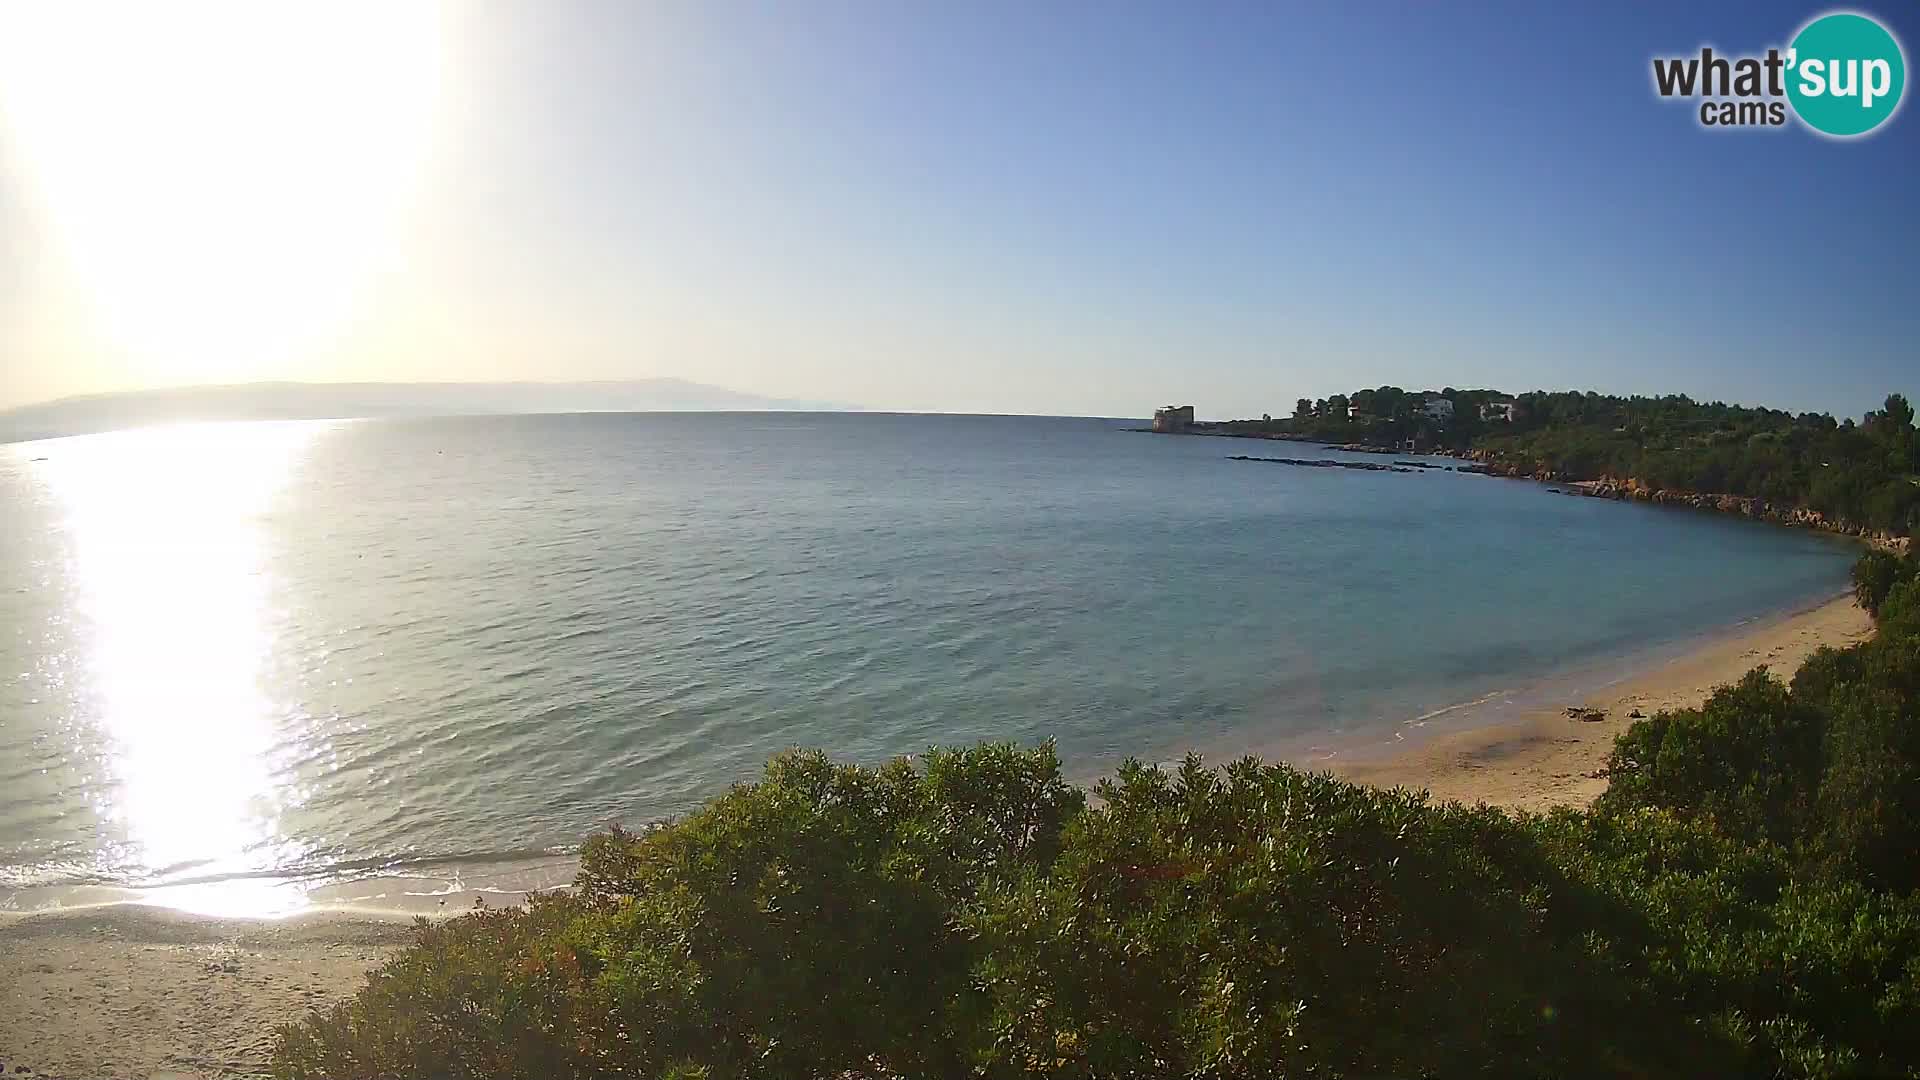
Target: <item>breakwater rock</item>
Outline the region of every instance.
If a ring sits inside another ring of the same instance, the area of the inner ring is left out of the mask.
[[[1304,459],[1273,457],[1260,457],[1244,455],[1232,455],[1227,460],[1270,463],[1315,468],[1340,468],[1364,471],[1405,473],[1415,473],[1420,469],[1398,465],[1367,462],[1349,462],[1330,459]]]

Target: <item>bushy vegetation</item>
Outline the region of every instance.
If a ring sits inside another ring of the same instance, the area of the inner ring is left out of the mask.
[[[1129,763],[1089,794],[1063,782],[1052,749],[986,745],[865,769],[798,752],[775,758],[764,774],[674,824],[592,838],[572,892],[428,926],[351,1001],[283,1030],[275,1064],[283,1078],[449,1077],[981,1077],[1920,1076],[1920,579],[1911,559],[1873,564],[1880,630],[1870,643],[1818,653],[1786,684],[1759,670],[1702,705],[1640,721],[1617,742],[1608,792],[1591,812],[1516,815],[1369,789],[1248,759],[1214,771],[1192,759],[1171,771]]]
[[[1920,558],[1920,551],[1911,551],[1904,556],[1883,550],[1873,550],[1857,561],[1851,572],[1854,596],[1860,606],[1871,614],[1877,615],[1895,587],[1916,576],[1915,558]]]
[[[1786,685],[1757,669],[1735,686],[1719,689],[1702,708],[1664,713],[1631,728],[1617,742],[1609,767],[1610,785],[1599,807],[1657,807],[1711,823],[1730,836],[1765,839],[1790,853],[1796,867],[1903,894],[1920,888],[1920,681],[1920,563],[1871,552],[1855,568],[1856,593],[1863,605],[1879,613],[1879,631],[1873,640],[1847,649],[1823,648],[1810,657]]]
[[[1888,395],[1883,409],[1869,412],[1860,424],[1826,415],[1693,402],[1685,397],[1623,398],[1575,394],[1531,394],[1522,396],[1513,430],[1485,437],[1476,444],[1506,459],[1548,468],[1574,478],[1629,477],[1655,488],[1756,497],[1791,506],[1803,506],[1839,520],[1902,536],[1912,532],[1920,514],[1920,457],[1910,404],[1900,394]]]
[[[1759,498],[1784,506],[1809,508],[1838,521],[1897,535],[1910,535],[1920,523],[1920,450],[1911,404],[1897,393],[1857,423],[1821,414],[1696,402],[1686,396],[1622,397],[1586,392],[1533,392],[1513,397],[1490,390],[1439,390],[1454,406],[1445,423],[1422,414],[1423,395],[1385,386],[1315,401],[1300,399],[1291,418],[1228,423],[1227,430],[1303,436],[1329,441],[1479,450],[1529,473],[1545,472],[1570,480],[1631,478],[1650,488]],[[1482,418],[1482,407],[1492,402],[1513,402],[1513,420]]]
[[[1270,434],[1306,437],[1334,443],[1355,443],[1398,447],[1410,442],[1424,448],[1468,449],[1489,432],[1508,430],[1505,420],[1483,420],[1482,407],[1490,404],[1515,401],[1514,397],[1494,390],[1444,388],[1438,391],[1412,392],[1389,384],[1322,399],[1298,399],[1291,417],[1231,421],[1220,427],[1235,434]],[[1451,405],[1451,416],[1444,420],[1427,415],[1424,406],[1429,397],[1445,397]]]

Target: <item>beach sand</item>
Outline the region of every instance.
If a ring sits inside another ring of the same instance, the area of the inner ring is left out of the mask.
[[[1615,738],[1633,723],[1633,715],[1702,704],[1714,687],[1735,682],[1753,667],[1765,665],[1781,679],[1789,679],[1804,659],[1822,645],[1845,646],[1871,635],[1871,619],[1848,596],[1714,638],[1681,656],[1646,668],[1592,696],[1555,703],[1512,721],[1440,735],[1389,756],[1316,765],[1348,779],[1375,786],[1425,789],[1438,800],[1482,803],[1535,811],[1561,806],[1585,807],[1604,791],[1607,782],[1601,774]],[[1594,721],[1568,717],[1567,707],[1601,710],[1605,719]]]
[[[278,921],[208,919],[143,905],[121,904],[8,918],[0,923],[0,1060],[9,1078],[27,1068],[39,1077],[72,1080],[245,1077],[263,1076],[277,1026],[349,997],[362,985],[365,973],[411,939],[411,924],[403,919],[377,919],[365,915],[319,914]]]
[[[262,1076],[276,1026],[351,996],[367,972],[410,940],[408,920],[334,912],[277,921],[218,920],[125,903],[40,914],[0,916],[0,1060],[9,1078],[24,1065],[40,1076],[75,1079]],[[1712,690],[1763,664],[1786,678],[1814,648],[1855,642],[1870,634],[1870,619],[1848,599],[1839,600],[1713,638],[1675,659],[1658,661],[1586,700],[1559,702],[1512,722],[1443,734],[1388,756],[1339,763],[1333,771],[1359,782],[1426,789],[1438,798],[1533,809],[1586,805],[1606,787],[1600,773],[1615,736],[1632,722],[1630,714],[1699,704]],[[1595,723],[1567,717],[1567,705],[1601,709],[1606,718]],[[357,903],[379,895],[364,888],[341,895]],[[470,905],[471,896],[459,895],[451,911]]]

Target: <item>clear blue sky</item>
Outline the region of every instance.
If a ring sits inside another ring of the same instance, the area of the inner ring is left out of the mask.
[[[442,13],[432,151],[378,241],[378,270],[364,273],[331,330],[258,350],[229,334],[217,363],[175,341],[167,359],[140,359],[141,340],[106,333],[86,273],[72,271],[24,150],[0,164],[0,405],[72,392],[220,378],[561,379],[671,375],[763,393],[908,409],[1141,415],[1165,401],[1195,401],[1204,417],[1287,412],[1293,400],[1380,383],[1665,392],[1858,415],[1892,389],[1920,393],[1919,116],[1912,104],[1867,140],[1828,142],[1800,128],[1715,133],[1650,90],[1651,56],[1783,45],[1819,5],[1592,5],[1143,4],[607,3],[452,6]],[[1910,4],[1858,7],[1889,25],[1915,56],[1920,15]],[[322,69],[353,78],[351,57]]]

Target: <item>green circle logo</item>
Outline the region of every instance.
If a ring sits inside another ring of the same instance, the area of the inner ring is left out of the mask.
[[[1797,115],[1815,130],[1836,137],[1858,136],[1873,130],[1893,115],[1903,96],[1905,77],[1904,55],[1897,40],[1875,20],[1859,14],[1835,12],[1812,21],[1795,36],[1788,53],[1788,96]]]

